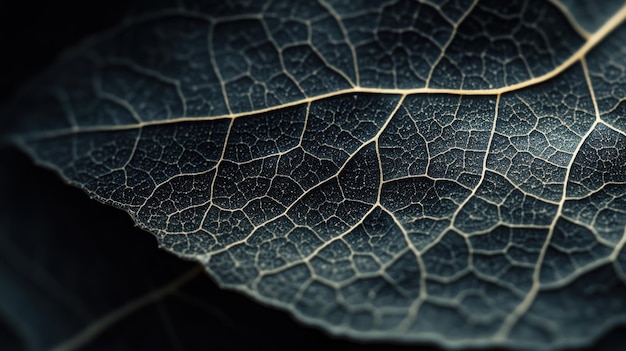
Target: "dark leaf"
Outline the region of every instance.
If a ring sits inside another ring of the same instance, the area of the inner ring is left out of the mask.
[[[290,311],[299,319],[334,334],[362,339],[436,343],[449,347],[497,346],[548,349],[584,345],[626,318],[626,25],[626,6],[620,1],[460,1],[331,2],[211,2],[138,5],[125,22],[66,53],[52,68],[31,83],[4,111],[5,137],[94,198],[127,211],[138,226],[154,234],[162,247],[181,257],[198,261],[221,286],[244,292],[258,300]],[[126,237],[112,236],[113,245],[126,245]]]

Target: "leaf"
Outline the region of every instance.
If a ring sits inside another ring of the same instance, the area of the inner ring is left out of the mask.
[[[3,234],[0,238],[0,279],[3,288],[0,294],[0,314],[22,342],[22,346],[11,347],[2,342],[3,350],[49,350],[56,346],[78,344],[90,341],[81,339],[104,327],[107,323],[96,323],[103,316],[112,317],[130,300],[145,304],[151,301],[144,297],[150,293],[164,295],[160,305],[143,309],[131,319],[134,323],[119,328],[124,331],[107,335],[98,339],[101,348],[105,345],[115,349],[126,349],[132,341],[127,334],[142,335],[150,320],[160,320],[169,316],[174,320],[173,306],[181,305],[188,310],[205,311],[189,302],[192,297],[183,293],[167,300],[162,287],[175,280],[179,286],[191,279],[189,275],[177,282],[177,276],[193,270],[188,263],[158,253],[150,249],[152,242],[140,233],[126,232],[129,236],[124,239],[124,245],[119,245],[119,237],[110,234],[129,224],[125,219],[109,215],[111,209],[85,206],[80,195],[69,191],[64,185],[44,181],[48,174],[28,166],[27,162],[4,150],[0,155],[3,164],[12,164],[11,168],[3,168],[0,172],[1,184],[15,184],[10,188],[0,188],[0,226]],[[160,333],[161,338],[153,337],[152,342],[157,345],[164,342],[170,346],[167,333]],[[64,200],[51,205],[48,198],[62,196]],[[95,228],[91,225],[105,216],[108,220]],[[199,323],[194,313],[187,312],[187,319]],[[183,320],[176,323],[179,328],[188,323]],[[93,324],[91,332],[86,326]],[[79,213],[80,217],[67,215]],[[182,342],[190,339],[187,334]],[[142,325],[138,329],[131,325]],[[108,257],[103,252],[112,253]]]
[[[5,120],[12,141],[98,200],[126,210],[139,226],[153,233],[166,250],[200,262],[222,286],[243,291],[261,301],[289,310],[301,320],[338,334],[367,339],[433,342],[450,347],[495,345],[542,349],[584,345],[626,318],[625,179],[626,169],[626,74],[626,6],[620,2],[526,1],[389,2],[274,2],[189,4],[177,7],[139,6],[135,17],[67,54],[8,107]]]
[[[319,350],[331,342],[320,332],[299,327],[287,316],[259,305],[239,295],[221,290],[199,272],[196,265],[179,260],[163,251],[158,251],[151,236],[134,227],[125,214],[92,201],[77,189],[69,189],[54,174],[30,164],[28,159],[12,150],[0,150],[0,161],[12,167],[0,169],[0,181],[14,186],[0,188],[0,287],[0,318],[0,344],[4,350],[132,350],[148,348],[152,350],[189,350],[290,349],[304,342]],[[361,350],[363,346],[335,341],[336,346],[346,350]],[[13,345],[3,337],[7,334],[14,337]],[[375,345],[370,345],[369,350],[383,350]]]

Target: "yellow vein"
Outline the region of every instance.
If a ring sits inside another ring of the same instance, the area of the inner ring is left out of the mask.
[[[520,302],[504,321],[503,325],[496,334],[496,339],[503,340],[509,335],[512,329],[533,304],[541,288],[540,276],[546,254],[556,227],[557,221],[561,217],[563,208],[567,199],[566,193],[567,191],[567,184],[571,176],[572,167],[575,160],[575,155],[577,155],[587,139],[595,129],[600,122],[599,113],[594,97],[594,91],[588,72],[589,74],[585,60],[581,58],[581,63],[590,94],[590,96],[594,101],[594,107],[596,119],[585,135],[581,139],[572,155],[567,168],[567,172],[564,181],[563,193],[559,202],[556,214],[550,226],[547,236],[539,253],[533,274],[533,283],[525,298]]]
[[[558,0],[549,0],[547,1],[559,9],[559,10],[565,17],[569,23],[578,34],[585,39],[589,39],[591,37],[591,33],[590,33],[580,25],[568,8]]]
[[[573,55],[549,72],[543,75],[510,86],[492,89],[483,89],[469,90],[445,88],[430,88],[396,89],[357,87],[340,90],[279,105],[251,111],[215,116],[191,117],[183,117],[166,120],[150,121],[128,125],[100,126],[92,126],[54,130],[55,131],[29,133],[16,137],[16,139],[40,139],[57,137],[79,133],[112,131],[134,129],[156,125],[163,125],[183,122],[208,121],[229,118],[236,118],[259,114],[296,106],[337,96],[355,93],[396,94],[402,95],[421,94],[482,95],[496,95],[518,90],[544,82],[555,77],[585,57],[585,55],[614,30],[626,19],[626,4],[599,29],[589,37],[585,44],[578,49]]]

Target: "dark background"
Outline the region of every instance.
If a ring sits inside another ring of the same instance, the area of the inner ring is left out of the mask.
[[[129,1],[107,0],[43,2],[33,3],[27,1],[3,2],[0,6],[0,106],[7,102],[21,85],[47,67],[63,49],[75,44],[87,36],[118,23],[130,9]],[[363,344],[329,337],[321,331],[305,327],[295,321],[286,313],[263,306],[237,293],[221,290],[206,277],[195,285],[201,285],[197,290],[206,297],[209,312],[201,314],[190,313],[187,323],[195,323],[198,332],[205,336],[205,341],[199,349],[211,347],[218,349],[238,348],[291,349],[310,347],[317,349],[329,348],[342,350],[381,349],[389,350],[391,346],[382,344]],[[27,157],[14,150],[0,150],[0,168],[9,168],[14,181],[19,183],[10,185],[20,190],[19,196],[24,206],[28,206],[28,201],[47,201],[51,204],[40,204],[56,207],[58,212],[54,212],[56,217],[67,216],[63,221],[77,222],[76,228],[89,225],[101,218],[105,218],[111,228],[124,228],[134,239],[133,243],[144,250],[153,250],[144,255],[160,262],[172,260],[168,253],[158,252],[156,241],[149,235],[134,228],[132,222],[125,213],[99,204],[90,200],[80,190],[68,187],[53,173],[33,165]],[[9,323],[0,321],[0,340],[14,340],[6,345],[0,345],[0,349],[21,349],[23,345]],[[113,329],[109,332],[117,338],[134,338],[139,332],[136,324]],[[623,345],[620,336],[626,334],[623,327],[604,340],[594,349],[611,349],[611,340]],[[437,350],[428,346],[393,346],[398,349],[425,350]],[[180,263],[173,268],[183,271],[193,264]],[[136,340],[128,343],[143,349]],[[104,334],[103,338],[113,337]]]

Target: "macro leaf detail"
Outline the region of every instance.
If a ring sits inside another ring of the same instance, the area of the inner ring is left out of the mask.
[[[154,234],[162,247],[180,256],[199,261],[218,283],[294,313],[299,319],[338,334],[367,339],[433,342],[450,347],[499,346],[548,349],[584,345],[626,318],[626,24],[626,5],[619,1],[408,1],[274,1],[197,2],[177,7],[143,7],[123,24],[86,42],[66,54],[7,107],[2,118],[9,139],[99,201],[126,210],[140,227]]]

